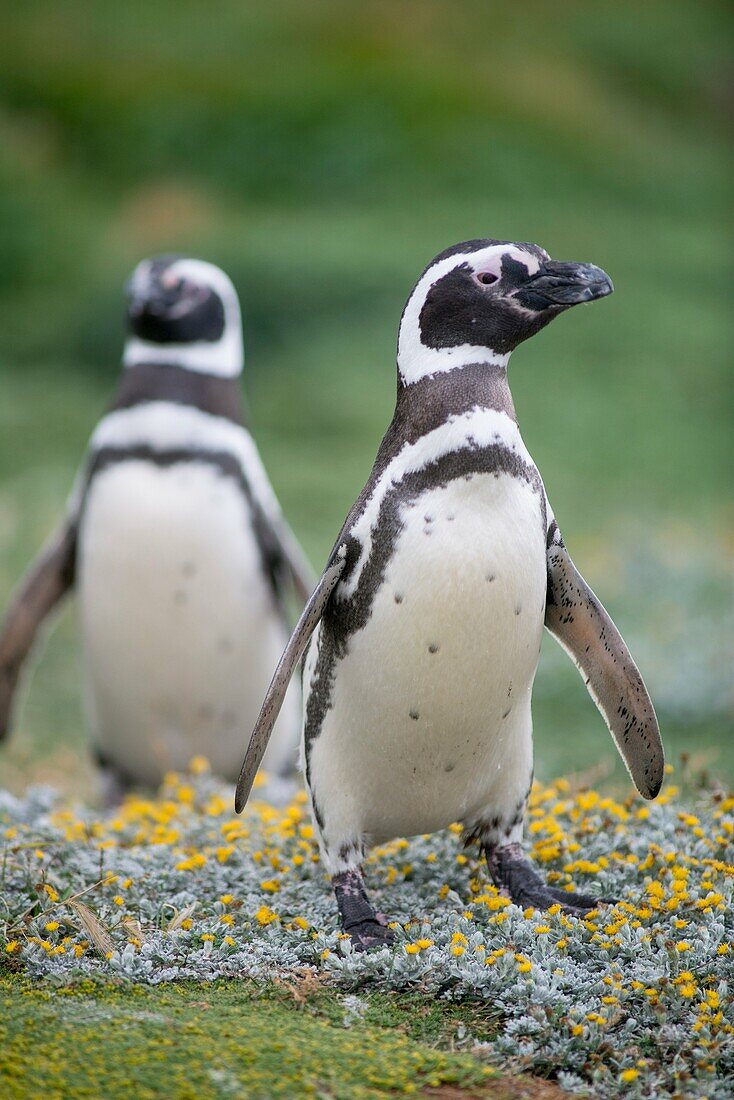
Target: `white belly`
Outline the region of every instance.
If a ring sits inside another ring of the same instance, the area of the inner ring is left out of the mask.
[[[393,836],[430,832],[458,819],[471,820],[495,800],[514,802],[525,793],[532,764],[530,697],[539,654],[546,594],[545,544],[539,495],[525,482],[507,475],[477,475],[430,491],[402,513],[404,525],[367,625],[349,639],[347,656],[337,665],[331,706],[311,750],[311,773],[314,793],[326,817],[326,832],[347,835],[350,822],[377,842]]]
[[[269,681],[288,636],[276,612],[272,592],[264,575],[245,500],[237,485],[208,464],[189,462],[162,468],[143,461],[125,461],[108,467],[94,478],[88,494],[80,537],[78,588],[87,705],[94,738],[102,753],[134,780],[154,785],[167,770],[184,768],[194,754],[208,757],[216,774],[235,777]],[[296,687],[291,688],[274,737],[271,761],[280,755],[297,722]]]

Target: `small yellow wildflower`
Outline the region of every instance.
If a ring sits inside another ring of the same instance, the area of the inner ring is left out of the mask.
[[[256,912],[255,917],[258,922],[261,926],[266,926],[279,919],[276,913],[263,904]]]
[[[115,905],[120,906],[124,905],[124,900],[121,895],[116,895],[112,899]]]
[[[463,945],[459,943],[455,943],[451,948],[452,954],[457,957],[461,956],[464,952],[465,949]]]
[[[48,921],[44,926],[44,930],[51,932],[56,931],[60,926],[58,921]]]
[[[6,943],[5,948],[5,952],[9,954],[16,953],[20,948],[20,944],[18,940],[13,940]]]
[[[636,1080],[639,1076],[639,1071],[633,1067],[620,1072],[620,1080],[626,1083],[630,1083]]]
[[[416,943],[410,943],[405,945],[405,949],[408,954],[419,954],[420,949]]]
[[[231,935],[226,935],[223,940],[223,943],[230,947],[235,946],[235,941]]]

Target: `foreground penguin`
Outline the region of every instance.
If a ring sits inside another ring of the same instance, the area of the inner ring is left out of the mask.
[[[219,268],[198,260],[165,256],[141,262],[130,279],[124,372],[114,403],[93,434],[64,522],[20,586],[0,632],[0,738],[7,730],[19,672],[43,620],[73,586],[78,594],[86,701],[93,742],[101,762],[117,785],[156,785],[168,769],[182,769],[195,754],[207,755],[216,774],[236,778],[246,737],[255,719],[273,668],[288,638],[284,603],[292,582],[303,604],[314,586],[309,567],[283,518],[252,438],[243,422],[239,381],[243,359],[240,307],[232,282]],[[288,691],[265,766],[282,775],[295,761],[299,716],[296,685]]]
[[[360,868],[366,845],[438,830],[457,820],[482,847],[495,884],[521,906],[547,907],[559,902],[570,912],[583,913],[601,900],[547,887],[522,853],[521,841],[533,770],[531,697],[544,624],[575,661],[642,796],[655,798],[663,777],[663,752],[652,702],[619,632],[570,559],[535,466],[520,436],[507,379],[508,357],[515,347],[571,306],[606,296],[613,290],[609,277],[594,265],[556,262],[536,245],[477,239],[446,250],[429,265],[407,301],[398,334],[398,403],[369,480],[349,514],[322,577],[280,661],[251,740],[237,789],[236,808],[242,810],[293,670],[311,638],[304,669],[305,710],[303,752],[306,781],[323,858],[332,879],[343,927],[360,950],[391,940],[367,898]]]

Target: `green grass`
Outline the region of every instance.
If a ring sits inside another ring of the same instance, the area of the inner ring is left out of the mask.
[[[0,978],[0,1091],[9,1100],[37,1095],[112,1098],[130,1091],[137,1097],[199,1098],[237,1095],[251,1097],[333,1096],[345,1100],[422,1093],[424,1089],[453,1085],[476,1095],[494,1074],[469,1054],[448,1051],[469,1030],[479,1041],[492,1035],[491,1013],[485,1008],[427,1002],[419,995],[374,995],[364,1001],[364,1016],[352,1014],[337,993],[320,990],[314,980],[261,988],[250,981],[176,985],[158,988],[86,984],[61,991],[35,986],[17,976]],[[491,1095],[509,1098],[515,1094],[509,1084]]]

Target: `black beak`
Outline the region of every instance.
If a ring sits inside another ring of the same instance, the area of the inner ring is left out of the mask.
[[[583,263],[548,261],[538,271],[518,292],[517,297],[524,307],[538,311],[553,307],[564,309],[579,304],[607,296],[613,292],[613,284],[606,272],[592,264]]]
[[[175,294],[167,293],[158,283],[148,279],[131,279],[125,288],[128,316],[133,319],[148,315],[156,317],[164,316],[175,302],[176,298]]]

